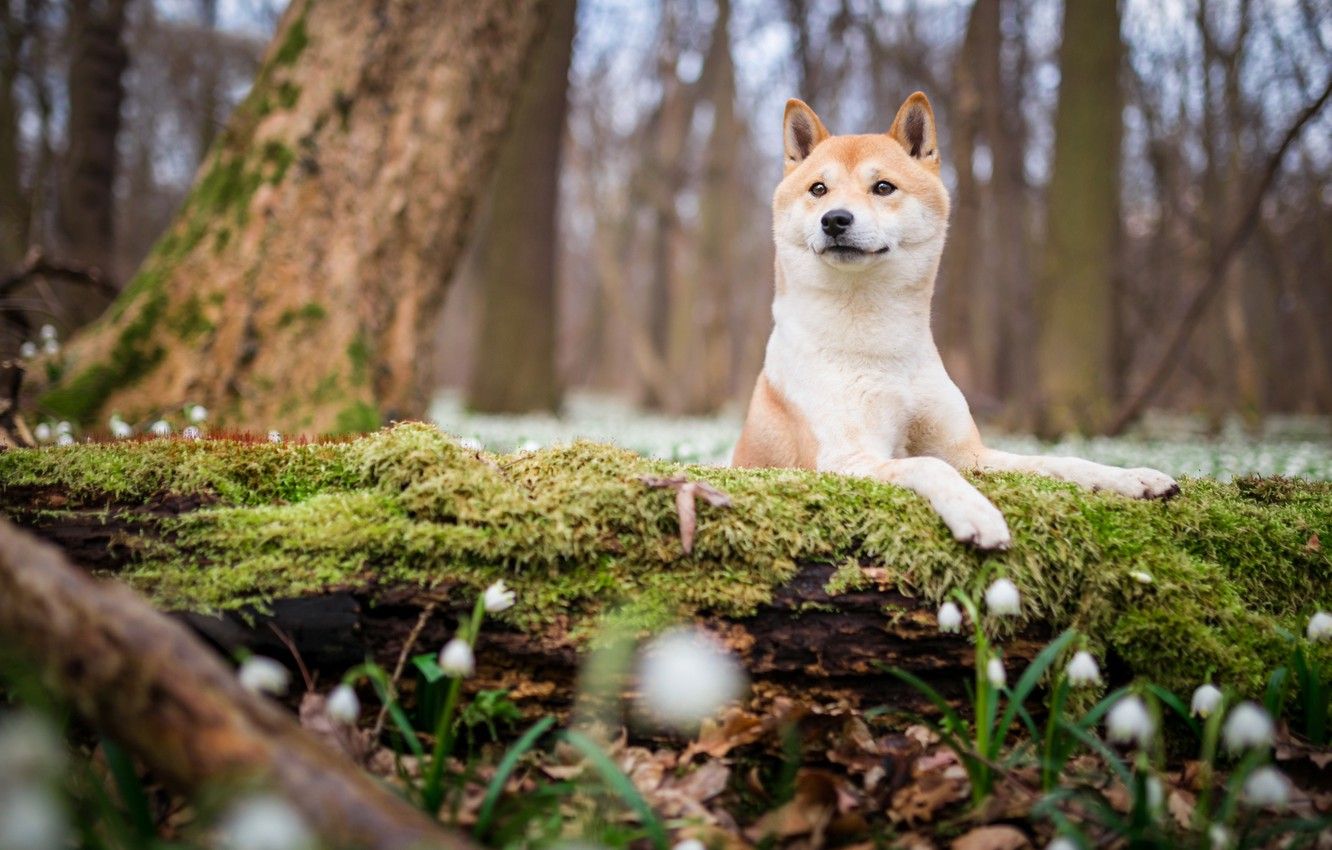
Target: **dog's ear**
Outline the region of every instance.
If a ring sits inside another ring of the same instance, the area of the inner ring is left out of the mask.
[[[830,133],[814,111],[802,101],[794,98],[788,100],[785,107],[783,133],[786,169],[788,172],[806,158],[817,144],[829,137]]]
[[[937,174],[941,168],[934,114],[927,96],[919,91],[912,94],[900,108],[888,132],[905,150],[923,166]]]

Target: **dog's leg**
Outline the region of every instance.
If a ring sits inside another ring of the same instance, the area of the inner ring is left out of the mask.
[[[940,516],[955,538],[984,550],[1006,550],[1011,542],[1010,533],[1002,513],[954,468],[941,459],[930,457],[883,459],[865,452],[840,459],[827,467],[831,471],[873,478],[909,489],[926,499]]]
[[[986,471],[1020,471],[1036,473],[1073,483],[1092,490],[1108,490],[1134,498],[1168,498],[1179,493],[1179,486],[1171,476],[1151,468],[1120,468],[1071,457],[1043,456],[1027,456],[986,448],[979,453],[979,468]]]

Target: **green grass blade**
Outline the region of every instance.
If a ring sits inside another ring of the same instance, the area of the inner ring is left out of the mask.
[[[931,686],[915,675],[899,667],[891,667],[886,670],[912,687],[928,699],[935,707],[939,709],[952,729],[962,732],[967,728],[962,722],[947,700]]]
[[[576,730],[566,730],[561,736],[586,757],[610,788],[631,808],[637,813],[655,850],[669,850],[669,840],[664,826],[651,807],[629,778],[602,749],[596,742]]]
[[[1016,717],[1018,710],[1026,701],[1041,678],[1067,646],[1078,636],[1076,630],[1067,629],[1040,652],[1026,668],[1015,686],[1008,694],[1008,704],[997,728],[996,740],[1004,736]]]
[[[1073,724],[1061,718],[1059,722],[1059,726],[1074,736],[1077,740],[1102,757],[1105,762],[1118,776],[1126,788],[1133,788],[1133,774],[1113,750],[1098,738],[1077,724]]]
[[[1117,701],[1131,690],[1127,685],[1108,694],[1088,711],[1077,723],[1078,727],[1087,731],[1097,725]]]
[[[102,747],[107,763],[116,785],[118,793],[127,812],[129,824],[138,839],[145,844],[152,843],[156,836],[156,832],[146,792],[129,756],[119,745],[109,739],[103,738]]]
[[[1146,689],[1160,701],[1171,708],[1185,723],[1196,738],[1201,739],[1201,728],[1192,715],[1190,710],[1176,694],[1163,687],[1149,683]]]
[[[497,767],[495,774],[489,784],[477,817],[474,833],[479,840],[484,838],[489,830],[495,809],[507,781],[520,760],[555,723],[555,718],[548,716],[536,722],[508,749]]]

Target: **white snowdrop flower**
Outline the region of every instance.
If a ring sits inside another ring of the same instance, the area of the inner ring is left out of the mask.
[[[673,846],[672,850],[707,850],[706,845],[698,839],[692,838],[680,841]]]
[[[1143,700],[1135,695],[1129,695],[1119,700],[1110,710],[1106,721],[1108,737],[1113,741],[1125,743],[1134,743],[1141,747],[1148,746],[1155,733],[1155,724]]]
[[[56,329],[53,325],[48,323],[49,324],[43,324],[39,332],[39,337],[44,341],[58,339],[58,334]]]
[[[1006,672],[1002,661],[999,657],[995,656],[989,659],[986,668],[986,676],[992,686],[998,688],[1002,688],[1006,683]]]
[[[508,609],[515,604],[516,597],[514,592],[507,588],[503,579],[492,584],[485,590],[483,598],[485,611],[489,613],[498,613]]]
[[[19,353],[21,358],[26,359],[34,359],[38,354],[38,347],[33,341],[25,341],[20,346]]]
[[[60,353],[60,342],[56,339],[47,339],[43,341],[42,349],[43,353],[49,356],[54,356]]]
[[[188,407],[187,412],[187,416],[190,421],[197,424],[206,421],[208,417],[208,411],[203,405],[195,404]]]
[[[1275,732],[1273,721],[1265,710],[1253,702],[1247,701],[1239,704],[1229,713],[1222,730],[1222,735],[1228,750],[1237,751],[1269,747],[1273,743]]]
[[[1084,650],[1076,653],[1067,665],[1065,672],[1070,683],[1075,687],[1099,684],[1101,680],[1099,668],[1095,659],[1089,652]]]
[[[230,850],[310,850],[315,847],[314,837],[300,815],[286,801],[273,797],[252,797],[233,805],[220,824],[221,846]]]
[[[1220,824],[1213,824],[1208,829],[1208,837],[1211,850],[1225,850],[1233,845],[1233,837],[1229,830],[1224,826]]]
[[[58,435],[57,441],[57,445],[62,446],[70,446],[74,445],[76,441],[72,435],[67,433]]]
[[[484,447],[481,441],[473,437],[463,437],[458,440],[458,445],[462,448],[469,451],[481,451]]]
[[[475,670],[475,661],[473,651],[470,645],[462,638],[455,637],[446,644],[440,652],[438,662],[440,666],[447,675],[457,677],[469,677]]]
[[[125,439],[132,435],[133,431],[131,426],[122,420],[118,414],[111,416],[109,423],[109,430],[113,437],[117,439]]]
[[[1324,611],[1318,611],[1309,620],[1306,632],[1307,638],[1312,642],[1319,642],[1332,640],[1332,614]]]
[[[347,725],[354,725],[359,718],[361,710],[360,702],[354,690],[350,685],[343,683],[334,688],[329,694],[326,704],[326,710],[329,717],[338,722]]]
[[[1290,792],[1287,779],[1276,769],[1270,766],[1262,766],[1253,771],[1243,784],[1242,791],[1244,800],[1251,805],[1261,807],[1284,808],[1289,802]]]
[[[0,846],[8,850],[58,850],[67,846],[70,830],[67,814],[51,793],[38,786],[21,785],[0,791]]]
[[[1162,784],[1158,777],[1154,776],[1148,776],[1145,782],[1145,791],[1147,799],[1147,805],[1149,810],[1155,812],[1160,811],[1164,805],[1165,799],[1164,789]]]
[[[1046,850],[1079,850],[1078,845],[1071,839],[1065,836],[1058,836],[1046,845]]]
[[[1129,576],[1139,583],[1142,584],[1152,584],[1154,580],[1152,575],[1144,571],[1130,571]]]
[[[270,430],[267,435],[267,438],[270,443],[281,443],[283,440],[282,434],[276,430]]]
[[[189,425],[184,428],[181,433],[183,438],[190,440],[198,440],[201,438],[202,434],[199,428],[194,425]]]
[[[65,749],[57,732],[45,718],[29,711],[20,710],[0,717],[0,764],[4,771],[0,778],[0,784],[20,778],[42,780],[58,776],[65,767]]]
[[[1191,702],[1191,713],[1205,719],[1218,709],[1221,703],[1223,695],[1219,689],[1210,683],[1205,683],[1194,691]]]
[[[940,606],[937,616],[939,630],[944,633],[956,633],[960,630],[963,619],[961,610],[953,601],[947,601]]]
[[[1017,615],[1020,611],[1020,596],[1017,588],[1012,581],[1006,578],[999,578],[985,590],[985,600],[988,610],[993,614],[1001,616]]]
[[[264,693],[280,695],[286,692],[289,684],[290,674],[284,666],[273,659],[262,656],[252,655],[241,664],[238,675],[241,685],[246,689],[254,693]]]
[[[541,447],[541,443],[532,439],[526,439],[518,446],[518,450],[522,452],[533,452],[539,450]]]
[[[664,724],[683,730],[693,729],[701,720],[712,716],[725,704],[742,696],[746,686],[745,674],[735,659],[713,636],[697,628],[687,627],[670,630],[658,636],[645,646],[640,657],[638,676],[641,701],[650,714]]]
[[[172,433],[172,429],[169,423],[164,420],[159,419],[150,426],[151,433],[158,437],[167,437]]]
[[[43,422],[36,425],[33,430],[34,437],[38,442],[43,443],[49,442],[52,437],[52,427],[47,423]]]
[[[62,421],[58,422],[55,430],[57,434],[72,434],[72,427],[71,423],[63,419]]]

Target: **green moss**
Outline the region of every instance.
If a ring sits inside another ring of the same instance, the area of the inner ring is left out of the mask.
[[[292,23],[292,24],[272,60],[275,66],[289,66],[295,63],[298,58],[308,45],[309,41],[304,13]]]
[[[276,97],[279,105],[285,109],[290,109],[295,106],[299,99],[301,91],[300,87],[288,81],[284,81],[277,86],[276,91]]]
[[[289,148],[274,139],[264,143],[262,154],[263,161],[271,167],[267,179],[269,183],[275,185],[281,182],[290,166],[295,160],[295,155]]]
[[[375,430],[383,423],[377,410],[367,402],[358,401],[350,404],[339,411],[336,418],[336,434],[359,434]]]
[[[371,359],[371,350],[366,335],[359,331],[348,346],[347,353],[351,366],[351,381],[353,386],[364,386],[368,378]]]
[[[703,611],[735,616],[752,612],[806,562],[840,563],[829,592],[859,587],[861,563],[883,568],[903,592],[935,604],[954,587],[970,587],[985,570],[1010,576],[1023,591],[1025,620],[1083,629],[1094,647],[1177,691],[1193,686],[1211,669],[1216,679],[1255,694],[1287,648],[1277,628],[1299,633],[1309,612],[1332,603],[1332,554],[1309,539],[1332,540],[1332,487],[1295,481],[1183,481],[1181,495],[1168,503],[1133,501],[1026,475],[988,475],[972,479],[1006,514],[1015,538],[1011,551],[986,557],[955,543],[923,500],[899,488],[858,479],[796,471],[686,468],[588,442],[513,456],[477,456],[428,425],[402,425],[344,443],[305,446],[172,441],[68,447],[0,453],[0,486],[51,484],[70,494],[67,509],[104,506],[108,497],[135,505],[167,493],[213,497],[214,505],[167,521],[168,529],[122,576],[166,607],[201,609],[227,608],[334,587],[372,589],[385,584],[460,584],[471,594],[501,576],[517,589],[522,603],[501,616],[522,629],[558,623],[586,632],[612,611],[626,623],[650,626]],[[682,554],[673,493],[647,489],[636,476],[683,471],[710,482],[732,496],[729,510],[700,504],[693,554]],[[1332,675],[1332,649],[1322,647],[1317,662]]]
[[[279,317],[277,324],[278,328],[286,328],[299,322],[305,324],[313,324],[323,320],[327,317],[327,312],[320,303],[311,301],[304,304],[298,308],[285,310]]]
[[[169,329],[173,331],[182,341],[188,342],[213,329],[214,324],[205,317],[203,310],[203,301],[196,295],[191,293],[175,310],[168,314],[165,321]]]
[[[824,591],[831,596],[835,596],[869,587],[873,584],[856,559],[850,558],[841,564],[825,584]]]

